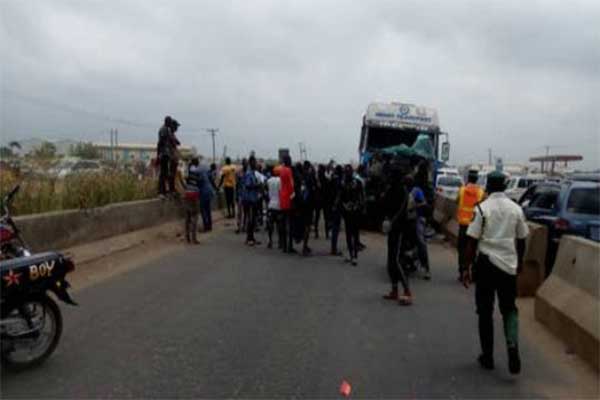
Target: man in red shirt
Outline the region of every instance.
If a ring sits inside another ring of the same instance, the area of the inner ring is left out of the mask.
[[[282,235],[284,239],[283,247],[283,251],[287,253],[292,253],[296,251],[293,248],[292,212],[292,201],[294,193],[294,182],[291,167],[291,158],[288,156],[283,156],[283,167],[282,165],[279,172],[280,178],[280,190],[279,195],[280,199],[280,207],[282,215]]]

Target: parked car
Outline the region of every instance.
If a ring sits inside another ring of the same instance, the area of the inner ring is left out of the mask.
[[[85,173],[99,173],[103,171],[103,169],[99,161],[93,160],[80,160],[72,162],[67,162],[60,166],[57,170],[57,178],[64,178],[69,175]]]
[[[443,167],[438,169],[437,174],[439,176],[460,176],[460,174],[457,168],[449,167]]]
[[[528,188],[534,184],[538,183],[545,180],[545,175],[539,174],[532,175],[518,176],[511,177],[507,182],[505,193],[509,198],[516,202],[520,199],[523,194]]]
[[[555,258],[561,236],[567,234],[584,237],[594,241],[600,241],[600,183],[579,181],[565,181],[561,183],[546,182],[538,184],[531,187],[524,193],[518,203],[522,205],[526,219],[548,226],[548,233],[547,274],[551,271]]]
[[[575,181],[585,181],[596,182],[600,182],[600,173],[595,173],[591,172],[593,173],[575,173],[570,175],[568,179]]]
[[[459,176],[451,175],[443,175],[437,177],[436,182],[436,194],[441,196],[452,200],[456,200],[460,187],[464,184],[463,180]]]

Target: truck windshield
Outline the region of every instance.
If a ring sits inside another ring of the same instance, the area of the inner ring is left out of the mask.
[[[375,127],[370,127],[368,132],[367,149],[381,149],[386,147],[404,144],[411,147],[415,142],[420,132],[414,129],[399,129]]]

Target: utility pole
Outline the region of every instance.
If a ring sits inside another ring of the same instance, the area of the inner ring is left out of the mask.
[[[492,149],[490,148],[488,148],[488,165],[492,165]]]
[[[208,132],[212,139],[212,156],[213,162],[216,162],[216,154],[215,143],[215,139],[216,133],[220,130],[217,128],[206,128],[205,130]]]
[[[307,159],[307,152],[305,144],[303,142],[299,142],[298,144],[299,148],[299,153],[300,161],[308,160]]]
[[[113,130],[111,127],[110,132],[110,151],[109,156],[111,162],[113,159]]]

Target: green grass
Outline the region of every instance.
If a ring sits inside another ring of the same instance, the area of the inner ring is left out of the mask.
[[[89,174],[73,175],[61,180],[49,177],[25,177],[20,179],[6,171],[1,171],[0,176],[0,199],[13,188],[15,184],[20,183],[21,187],[19,192],[13,201],[11,210],[14,215],[25,215],[59,210],[80,209],[86,209],[103,206],[112,203],[148,199],[156,196],[156,180],[149,178],[139,179],[131,174],[124,172],[107,172],[100,174]]]

